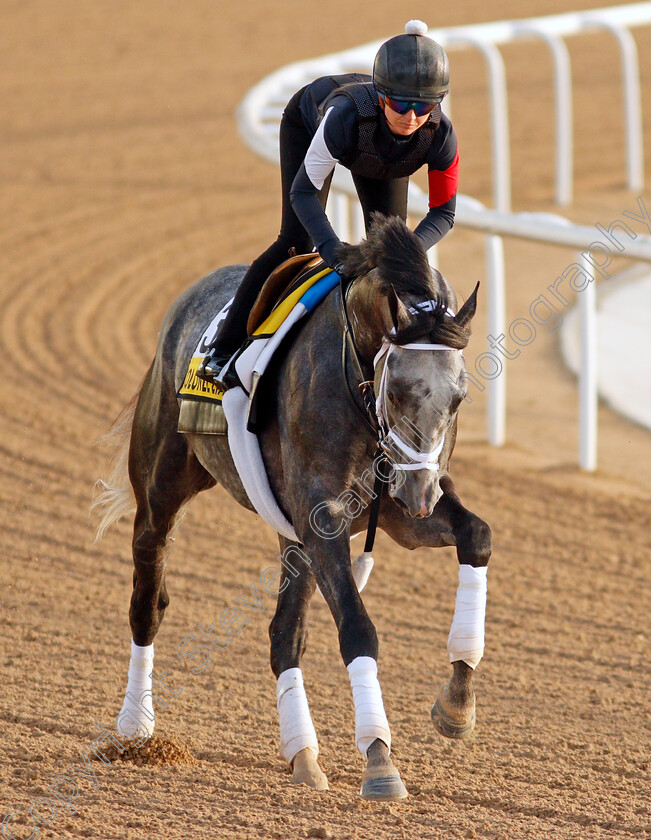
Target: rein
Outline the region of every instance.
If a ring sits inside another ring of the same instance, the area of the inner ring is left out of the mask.
[[[389,461],[382,447],[382,432],[375,408],[376,401],[373,390],[373,380],[364,376],[363,367],[355,341],[346,305],[346,298],[350,284],[346,285],[344,279],[340,277],[341,304],[343,320],[342,359],[342,371],[346,393],[351,403],[362,416],[378,443],[376,457],[381,457],[380,465]],[[376,468],[372,500],[369,511],[369,519],[364,549],[364,554],[369,558],[372,552],[378,523],[381,504],[386,482],[382,479],[380,470]],[[347,362],[349,349],[359,380],[358,387],[362,397],[363,408],[355,398],[348,379]]]
[[[350,284],[346,285],[344,279],[340,277],[341,305],[343,321],[342,362],[342,370],[346,393],[352,405],[362,416],[380,445],[381,433],[381,428],[375,407],[376,402],[373,387],[373,378],[364,375],[363,365],[354,337],[346,305],[346,299]],[[358,387],[362,397],[363,407],[357,401],[351,388],[347,372],[347,363],[349,351],[359,380]]]

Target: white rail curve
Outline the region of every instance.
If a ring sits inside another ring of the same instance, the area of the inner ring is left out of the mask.
[[[493,198],[496,209],[489,209],[474,198],[459,195],[455,224],[486,234],[489,337],[506,334],[503,236],[509,236],[573,248],[578,253],[575,264],[595,267],[589,260],[593,250],[612,248],[612,239],[594,227],[579,226],[556,214],[510,213],[511,183],[506,77],[503,59],[497,46],[516,40],[538,38],[550,48],[554,69],[556,144],[555,198],[560,206],[571,203],[573,173],[571,71],[569,54],[563,39],[573,35],[605,30],[615,37],[621,57],[628,188],[637,193],[644,187],[644,169],[641,101],[637,49],[629,28],[651,24],[651,1],[588,11],[443,29],[431,29],[428,34],[448,50],[471,47],[479,50],[486,60],[491,124]],[[279,164],[278,137],[279,122],[285,105],[298,89],[318,76],[356,71],[370,72],[380,40],[350,50],[288,65],[268,76],[249,91],[237,111],[241,137],[254,152],[274,163]],[[587,282],[580,295],[582,362],[579,380],[579,464],[585,470],[597,469],[596,309],[594,283]],[[362,213],[356,201],[351,207],[350,197],[357,198],[351,176],[345,168],[336,166],[328,214],[339,236],[356,242],[365,234]],[[495,446],[504,444],[506,437],[506,359],[500,359],[500,372],[488,380],[488,441]],[[651,237],[637,234],[625,247],[625,258],[651,262]],[[410,184],[410,212],[423,215],[427,212],[427,198],[414,184]],[[435,248],[429,253],[435,262]]]

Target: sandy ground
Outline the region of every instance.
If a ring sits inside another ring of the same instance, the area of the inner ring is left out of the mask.
[[[601,406],[598,474],[582,476],[576,467],[577,397],[574,377],[562,368],[555,335],[546,328],[509,368],[508,445],[498,452],[484,443],[485,405],[480,397],[464,408],[453,472],[465,502],[494,527],[495,551],[490,570],[486,655],[476,674],[479,726],[469,743],[446,742],[432,731],[428,709],[449,669],[445,646],[454,600],[457,561],[450,550],[405,552],[380,535],[375,573],[364,597],[381,639],[380,675],[394,738],[393,754],[411,795],[403,805],[370,805],[357,797],[363,763],[353,744],[353,707],[332,621],[323,603],[314,603],[305,675],[330,793],[294,788],[278,755],[276,714],[266,632],[272,599],[201,675],[175,656],[179,639],[246,594],[278,551],[272,532],[218,489],[196,500],[179,532],[168,575],[171,605],[156,641],[158,667],[175,693],[157,719],[159,740],[139,762],[93,763],[96,779],[80,777],[74,806],[52,810],[52,785],[115,717],[124,689],[129,645],[130,521],[122,521],[96,546],[87,514],[93,484],[107,462],[93,444],[135,390],[151,358],[163,312],[182,289],[217,265],[249,261],[276,235],[279,173],[253,156],[238,139],[233,111],[247,88],[282,64],[393,35],[410,15],[440,26],[567,10],[567,3],[538,0],[440,5],[414,0],[408,10],[388,0],[341,2],[244,3],[4,0],[0,32],[1,149],[0,346],[4,371],[0,402],[0,627],[0,816],[21,809],[7,836],[43,838],[304,838],[637,838],[651,835],[649,696],[649,521],[651,437]],[[610,223],[637,202],[624,188],[617,53],[606,36],[572,40],[576,113],[576,199],[567,215],[585,224]],[[551,210],[553,152],[549,60],[542,45],[519,45],[505,50],[510,88],[515,207]],[[480,59],[454,54],[455,116],[463,158],[462,191],[490,201],[484,74]],[[512,242],[507,247],[509,319],[526,316],[529,305],[574,258],[568,251]],[[462,295],[483,275],[483,242],[456,229],[441,249],[441,267]],[[651,27],[638,32],[646,115],[651,114]],[[483,351],[483,303],[468,358]],[[606,4],[582,0],[573,9]]]

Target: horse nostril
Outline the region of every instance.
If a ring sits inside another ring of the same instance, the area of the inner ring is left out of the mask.
[[[408,506],[405,501],[398,497],[393,497],[393,501],[396,503],[403,513],[409,515],[409,510]]]

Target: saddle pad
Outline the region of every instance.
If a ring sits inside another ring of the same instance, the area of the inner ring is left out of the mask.
[[[227,423],[221,403],[186,399],[181,399],[177,430],[181,433],[216,434],[226,435],[227,431]]]
[[[327,268],[304,282],[293,292],[281,301],[255,332],[233,363],[243,387],[233,387],[226,392],[198,378],[196,372],[229,306],[230,301],[207,327],[192,357],[182,384],[177,394],[182,401],[178,431],[183,432],[224,433],[216,409],[225,417],[231,454],[243,486],[256,511],[274,530],[290,539],[297,540],[294,529],[277,504],[267,478],[258,438],[248,427],[248,417],[254,382],[258,383],[275,351],[289,331],[302,317],[313,310],[339,282],[339,275]],[[210,403],[210,412],[206,421],[206,413],[194,407],[185,408],[186,401],[190,403]],[[190,427],[194,421],[198,428]]]
[[[221,406],[222,397],[224,393],[223,389],[196,376],[198,369],[209,348],[216,337],[221,323],[225,318],[233,299],[232,297],[213,318],[205,329],[189,363],[183,382],[177,393],[178,397],[184,401],[194,401],[210,403]],[[200,431],[197,429],[179,429],[179,431]]]

